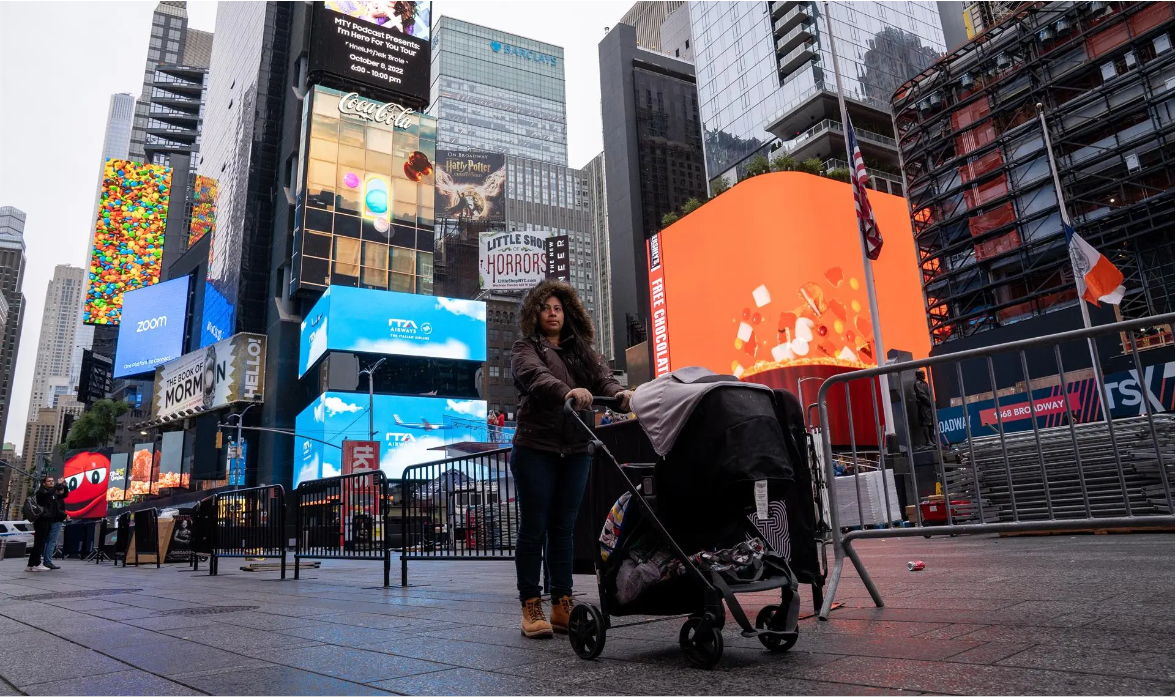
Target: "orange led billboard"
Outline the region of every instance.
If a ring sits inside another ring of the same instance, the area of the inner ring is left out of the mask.
[[[845,370],[877,365],[853,197],[848,183],[797,172],[782,172],[750,177],[650,239],[649,249],[654,376],[685,366],[699,366],[748,379],[781,368],[824,366]],[[928,356],[930,342],[908,209],[904,198],[870,190],[869,197],[885,242],[879,259],[873,263],[884,348],[910,351],[916,358]]]

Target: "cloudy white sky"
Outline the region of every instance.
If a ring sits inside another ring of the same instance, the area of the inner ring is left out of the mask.
[[[140,93],[154,1],[136,2],[0,2],[0,163],[0,205],[12,205],[26,212],[26,267],[23,288],[26,299],[24,322],[5,440],[22,449],[33,367],[47,284],[57,263],[85,266],[109,95],[118,92]],[[602,149],[597,44],[632,3],[627,0],[619,2],[445,2],[434,2],[434,16],[447,15],[562,46],[565,50],[570,166],[583,166]],[[215,29],[216,2],[188,2],[190,27],[210,31]]]

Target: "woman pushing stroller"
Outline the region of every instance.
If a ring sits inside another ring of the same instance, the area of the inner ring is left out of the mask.
[[[572,592],[573,530],[589,474],[588,434],[562,408],[569,399],[576,409],[589,409],[594,395],[618,398],[622,410],[627,410],[631,394],[617,381],[593,346],[595,328],[571,285],[557,281],[544,281],[527,293],[519,313],[522,336],[512,347],[512,375],[520,397],[511,461],[520,518],[515,560],[519,597],[522,604],[521,632],[531,638],[551,637],[553,631],[566,632],[573,605]],[[548,623],[541,600],[540,574],[545,545],[551,581],[552,613]]]

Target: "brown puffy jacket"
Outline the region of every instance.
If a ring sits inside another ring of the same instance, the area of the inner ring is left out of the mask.
[[[591,346],[594,339],[594,329],[588,314],[569,284],[551,280],[540,283],[527,294],[520,308],[519,323],[524,338],[516,341],[512,348],[512,374],[520,396],[514,444],[564,454],[586,452],[588,436],[563,410],[564,397],[574,388],[583,387],[598,396],[611,397],[624,390],[603,361],[599,362],[589,384],[578,384],[565,363],[563,349],[537,334],[538,320],[543,302],[554,293],[560,295],[564,307],[565,335],[560,344],[566,345],[571,341],[582,341]]]

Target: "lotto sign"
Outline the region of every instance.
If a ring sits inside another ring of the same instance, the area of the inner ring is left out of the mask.
[[[343,442],[343,456],[342,471],[344,475],[375,470],[379,469],[380,453],[380,443],[376,441],[357,441],[349,440]]]

